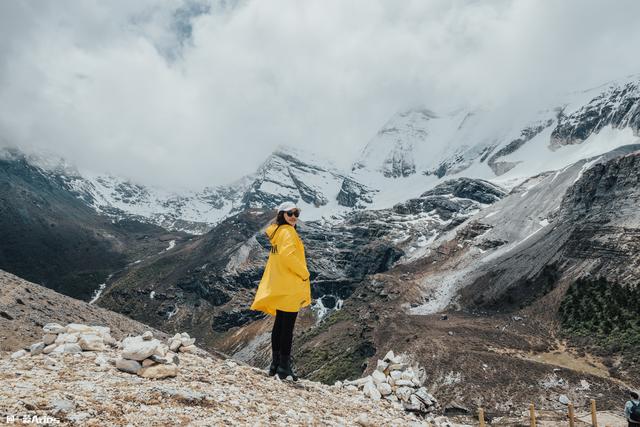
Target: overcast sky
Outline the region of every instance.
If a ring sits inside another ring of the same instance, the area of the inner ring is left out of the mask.
[[[362,148],[392,114],[407,107],[423,105],[439,113],[460,106],[528,104],[555,93],[589,87],[640,71],[640,1],[567,1],[545,0],[490,1],[264,0],[259,1],[179,0],[121,0],[31,1],[9,0],[0,2],[0,144],[54,152],[85,169],[122,175],[143,183],[171,187],[223,184],[253,171],[278,144],[285,144],[315,150],[346,170]]]

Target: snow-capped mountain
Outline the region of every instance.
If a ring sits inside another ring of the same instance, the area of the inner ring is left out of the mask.
[[[80,171],[63,161],[41,156],[30,156],[29,161],[39,166],[92,208],[117,220],[130,217],[172,230],[203,234],[229,216],[250,208],[272,209],[284,200],[295,200],[305,211],[304,220],[339,221],[353,209],[387,209],[420,195],[449,179],[466,178],[486,180],[509,190],[541,172],[562,169],[582,159],[600,155],[621,146],[637,143],[640,124],[640,74],[581,92],[566,94],[547,108],[515,114],[507,110],[465,109],[442,113],[423,108],[413,108],[394,115],[365,146],[350,172],[340,170],[317,154],[285,146],[278,147],[253,174],[243,177],[231,184],[211,186],[198,191],[191,190],[178,193],[133,183],[123,178]]]
[[[364,208],[387,208],[410,197],[415,197],[445,179],[465,177],[489,180],[504,187],[512,188],[532,176],[545,171],[561,169],[582,159],[599,155],[621,146],[636,143],[640,126],[640,75],[636,75],[584,91],[567,94],[548,107],[537,111],[513,113],[505,110],[462,109],[442,114],[424,108],[412,109],[401,112],[392,117],[366,146],[343,184],[339,197],[342,206]]]

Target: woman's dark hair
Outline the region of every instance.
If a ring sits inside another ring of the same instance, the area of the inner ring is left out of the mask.
[[[639,396],[637,392],[631,391],[630,390],[630,395],[632,399],[637,400],[639,399]]]
[[[278,226],[271,235],[270,238],[273,238],[278,229],[281,225],[288,224],[285,218],[286,211],[279,211],[276,217],[273,221],[273,223],[278,225]],[[298,230],[297,229],[297,225],[298,224],[294,225],[294,229]]]

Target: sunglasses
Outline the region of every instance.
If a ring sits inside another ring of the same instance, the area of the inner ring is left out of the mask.
[[[296,210],[291,210],[293,211],[287,211],[286,214],[290,217],[295,215],[296,218],[298,218],[300,214],[300,211]]]

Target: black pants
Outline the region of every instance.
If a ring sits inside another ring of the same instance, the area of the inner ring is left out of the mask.
[[[278,353],[284,357],[288,357],[291,353],[293,334],[293,330],[298,312],[288,312],[277,310],[271,336],[272,352],[277,355]]]

